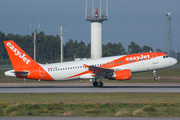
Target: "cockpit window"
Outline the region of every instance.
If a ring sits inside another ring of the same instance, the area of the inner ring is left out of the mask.
[[[162,57],[164,58],[168,58],[168,55],[164,56]]]

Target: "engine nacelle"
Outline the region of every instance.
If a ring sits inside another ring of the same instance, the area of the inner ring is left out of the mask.
[[[127,70],[114,71],[114,76],[113,74],[111,78],[108,79],[113,80],[127,80],[131,79],[131,73],[130,69],[125,69]]]

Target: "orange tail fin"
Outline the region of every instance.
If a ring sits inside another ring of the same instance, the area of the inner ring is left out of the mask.
[[[10,73],[11,74],[13,73],[17,76],[15,77],[22,78],[34,79],[43,80],[54,80],[42,67],[41,65],[37,63],[26,53],[12,40],[7,40],[9,41],[4,41],[5,46],[9,55],[10,59],[14,69],[14,71],[7,71],[9,72],[4,74],[6,74]]]
[[[4,41],[5,46],[9,55],[9,57],[13,66],[13,67],[15,71],[20,68],[29,67],[37,65],[37,63],[26,53],[12,40],[7,40],[9,41]]]

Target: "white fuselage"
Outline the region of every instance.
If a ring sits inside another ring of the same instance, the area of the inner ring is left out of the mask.
[[[117,59],[123,57],[124,55],[121,56],[117,56],[109,57],[94,59],[79,61],[73,61],[69,62],[57,63],[42,65],[41,63],[41,65],[47,73],[48,72],[50,76],[52,76],[54,80],[64,80],[83,79],[88,79],[95,78],[89,73],[80,75],[70,78],[68,77],[82,73],[88,70],[88,68],[85,68],[83,64],[89,65],[100,66],[101,63],[101,65]],[[130,69],[132,73],[135,72],[140,72],[154,70],[166,68],[175,65],[177,62],[177,60],[173,58],[169,57],[167,58],[163,58],[163,56],[159,56],[159,57],[154,58],[141,61],[133,62],[131,63],[130,61],[128,64],[116,66],[115,63],[109,64],[108,68],[110,66],[112,67],[109,69],[113,69],[116,71],[126,69]],[[120,65],[120,60],[119,63]],[[118,64],[117,62],[116,64]]]

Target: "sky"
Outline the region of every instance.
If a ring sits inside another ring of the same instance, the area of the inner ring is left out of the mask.
[[[154,51],[158,48],[163,51],[167,50],[167,45],[165,37],[167,26],[164,12],[177,12],[176,14],[172,14],[171,24],[172,36],[172,49],[175,50],[180,51],[180,6],[180,0],[108,0],[108,20],[103,22],[103,44],[107,44],[109,42],[116,43],[120,42],[127,49],[131,42],[132,41],[141,46],[147,45],[152,47]],[[64,42],[70,41],[68,39],[76,40],[80,42],[81,40],[87,44],[90,43],[91,37],[90,39],[91,32],[90,34],[91,23],[85,20],[85,10],[86,0],[0,0],[0,31],[4,32],[6,35],[9,33],[24,35],[31,35],[35,26],[38,33],[43,30],[46,35],[55,35],[59,34],[60,26],[63,26],[64,32]],[[105,9],[106,5],[106,0],[101,0],[102,6],[102,14],[107,12]],[[88,0],[88,16],[91,16],[91,10],[92,0]],[[94,0],[94,8],[99,8],[99,0]],[[39,22],[40,24],[40,28],[37,28]],[[30,29],[30,22],[32,27]]]

